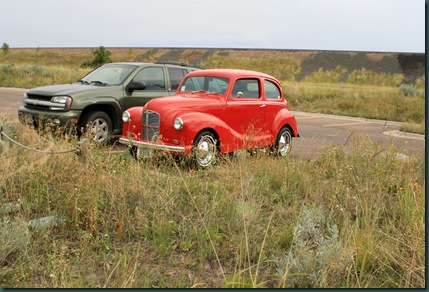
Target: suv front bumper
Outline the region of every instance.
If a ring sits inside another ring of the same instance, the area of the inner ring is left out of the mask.
[[[34,126],[36,128],[42,127],[47,125],[59,127],[65,127],[73,125],[71,124],[76,124],[79,119],[81,114],[81,110],[72,110],[65,112],[43,112],[31,110],[21,106],[18,110],[18,117],[21,123]]]

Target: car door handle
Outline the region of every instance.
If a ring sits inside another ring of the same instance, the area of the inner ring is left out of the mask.
[[[267,105],[265,104],[263,104],[259,107],[262,108],[263,108]]]

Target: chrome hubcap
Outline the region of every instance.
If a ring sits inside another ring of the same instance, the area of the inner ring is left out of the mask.
[[[199,165],[203,167],[205,167],[211,164],[214,160],[216,151],[216,146],[215,141],[212,136],[207,135],[202,137],[201,137],[196,148],[196,159]]]
[[[278,153],[282,156],[284,156],[289,152],[290,148],[291,137],[289,132],[285,131],[286,132],[283,132],[279,138],[278,145]]]
[[[103,119],[95,119],[92,123],[90,129],[91,127],[91,133],[93,136],[93,140],[96,142],[103,142],[107,139],[108,133],[108,127],[107,122]]]

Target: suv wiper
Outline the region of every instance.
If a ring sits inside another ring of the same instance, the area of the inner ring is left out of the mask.
[[[78,82],[77,80],[77,83],[90,84],[89,82],[82,79],[81,78]]]
[[[91,83],[100,85],[104,86],[108,86],[106,85],[108,84],[101,81],[91,81]]]

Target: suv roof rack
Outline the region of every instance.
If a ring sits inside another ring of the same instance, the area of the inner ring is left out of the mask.
[[[157,62],[153,62],[156,64],[161,64],[174,65],[186,67],[192,67],[200,69],[203,69],[199,67],[194,64],[189,64],[177,62],[165,62],[159,61]]]

